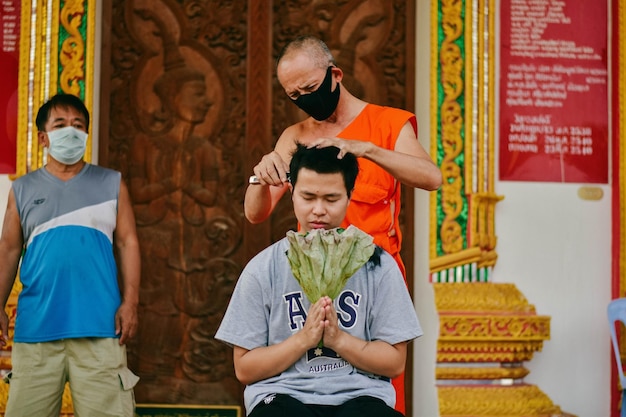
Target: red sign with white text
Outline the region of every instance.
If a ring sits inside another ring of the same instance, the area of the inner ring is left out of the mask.
[[[19,53],[20,33],[20,23],[21,7],[20,0],[0,0],[0,131],[0,174],[12,174],[16,172],[16,148],[17,130],[18,96]]]
[[[608,65],[607,1],[541,0],[501,0],[500,117],[499,171],[501,180],[582,183],[608,183]]]

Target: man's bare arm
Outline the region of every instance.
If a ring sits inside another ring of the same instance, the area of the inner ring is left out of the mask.
[[[12,188],[9,193],[7,207],[3,223],[2,233],[0,237],[0,300],[2,308],[0,312],[0,327],[2,334],[0,341],[1,346],[7,345],[8,337],[8,331],[9,319],[5,309],[6,303],[9,297],[14,284],[23,247],[23,237],[22,230],[13,190]]]
[[[124,344],[129,339],[134,336],[138,327],[137,309],[139,298],[139,294],[141,262],[139,246],[134,215],[128,190],[123,180],[120,186],[117,222],[115,234],[115,241],[119,259],[122,282],[122,303],[117,311],[115,319],[116,333],[120,335],[120,344]]]
[[[438,189],[442,183],[442,177],[441,172],[417,139],[415,132],[411,123],[407,122],[400,131],[394,150],[390,150],[379,147],[368,141],[354,140],[349,140],[338,138],[321,138],[311,144],[320,147],[335,146],[340,149],[340,157],[347,153],[351,153],[359,157],[368,159],[380,166],[405,185],[430,191]]]
[[[255,224],[260,223],[266,220],[270,215],[279,201],[288,189],[287,182],[287,174],[291,157],[291,153],[294,148],[293,129],[288,128],[283,133],[279,139],[273,151],[263,156],[260,162],[254,167],[253,171],[258,181],[258,183],[248,185],[244,199],[244,213],[249,222]]]

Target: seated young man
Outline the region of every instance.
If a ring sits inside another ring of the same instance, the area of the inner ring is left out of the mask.
[[[325,296],[311,304],[293,274],[286,254],[290,244],[286,237],[264,250],[252,259],[241,274],[216,337],[234,347],[234,368],[238,380],[245,385],[244,398],[247,415],[251,417],[288,416],[382,417],[403,415],[394,409],[395,392],[390,380],[404,371],[408,342],[420,336],[422,332],[401,272],[392,256],[380,249],[375,250],[370,260],[348,279],[340,294],[333,300]],[[357,158],[351,153],[337,159],[339,148],[307,148],[299,144],[290,162],[291,188],[294,211],[303,232],[339,227],[345,215],[358,172]]]

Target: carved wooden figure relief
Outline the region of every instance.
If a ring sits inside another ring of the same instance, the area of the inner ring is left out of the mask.
[[[109,148],[111,164],[122,170],[128,182],[135,212],[142,253],[142,282],[140,300],[140,329],[137,337],[129,346],[130,365],[143,378],[136,390],[138,403],[239,403],[240,389],[233,375],[231,349],[212,339],[244,262],[242,255],[242,225],[241,206],[243,191],[239,158],[243,151],[244,51],[241,41],[246,28],[240,13],[246,2],[231,2],[231,7],[219,7],[209,2],[138,1],[114,1],[112,16],[112,39],[111,114]]]

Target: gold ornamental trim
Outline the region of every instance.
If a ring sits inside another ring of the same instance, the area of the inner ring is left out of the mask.
[[[1,383],[3,384],[0,384],[0,409],[3,413],[5,409],[6,411],[7,400],[8,402],[8,397],[9,385],[5,383]]]
[[[431,153],[437,157],[444,179],[440,192],[431,194],[430,270],[432,282],[486,281],[498,258],[496,251],[495,205],[505,197],[494,194],[495,181],[496,71],[496,0],[477,0],[467,1],[443,0],[432,2],[431,31],[431,104],[432,132]],[[481,257],[464,257],[468,250],[481,250]]]
[[[465,0],[464,9],[464,61],[464,131],[464,170],[463,174],[464,192],[467,196],[471,196],[475,189],[476,185],[477,164],[475,160],[480,157],[480,136],[479,132],[481,125],[480,120],[482,116],[479,105],[480,97],[480,78],[477,74],[481,67],[478,63],[478,59],[484,57],[479,50],[483,36],[474,36],[474,33],[480,33],[480,19],[475,19],[480,9],[479,0]],[[469,215],[468,220],[468,228],[472,229],[473,219]],[[471,243],[472,237],[468,234],[468,246],[476,246]]]
[[[461,363],[472,362],[483,363],[495,361],[505,363],[509,363],[526,361],[530,361],[534,357],[534,352],[476,352],[472,353],[462,352],[437,352],[437,361],[443,363]]]
[[[559,407],[554,404],[547,395],[540,390],[536,385],[525,385],[503,386],[437,386],[440,417],[483,416],[512,417],[516,416],[535,417],[558,417],[564,415]]]
[[[21,138],[28,138],[29,134],[28,126],[29,120],[28,116],[29,112],[29,77],[30,71],[29,67],[30,63],[30,49],[31,27],[30,23],[31,13],[31,4],[27,1],[21,1],[20,31],[19,57],[18,90],[18,117],[17,130],[16,153],[16,174],[9,177],[13,179],[26,173],[27,159],[27,141]]]
[[[448,255],[444,255],[439,257],[430,259],[430,271],[431,273],[449,269],[468,264],[479,262],[482,256],[480,248],[474,247]]]
[[[56,88],[58,63],[58,40],[59,36],[58,19],[58,11],[60,0],[48,0],[37,2],[33,9],[36,36],[31,46],[35,51],[33,64],[34,72],[33,76],[34,80],[31,93],[33,100],[30,117],[32,122],[31,137],[28,151],[29,157],[28,172],[36,170],[45,164],[44,155],[44,148],[40,146],[37,136],[37,128],[35,124],[35,120],[38,109],[49,97],[57,92]]]
[[[430,26],[431,30],[430,39],[431,43],[430,48],[430,104],[429,108],[430,120],[430,155],[437,164],[438,158],[438,144],[439,140],[438,131],[439,126],[438,117],[438,67],[439,63],[438,54],[439,49],[438,38],[438,0],[431,0],[431,7]],[[437,221],[438,203],[438,199],[437,192],[431,192],[429,200],[430,226],[429,229],[429,258],[431,261],[437,258],[438,225]]]
[[[480,341],[496,341],[504,339],[509,339],[522,341],[549,339],[550,331],[550,318],[546,316],[532,316],[488,315],[472,316],[440,314],[439,339],[443,341],[451,340]]]
[[[437,367],[435,373],[436,379],[441,380],[453,379],[454,380],[473,380],[506,379],[521,379],[528,375],[530,371],[523,367],[467,367]]]
[[[491,252],[487,262],[481,262],[477,268],[492,268],[497,258],[495,251],[496,236],[495,231],[495,204],[504,198],[494,193],[495,175],[495,86],[496,82],[495,63],[496,56],[495,41],[497,34],[495,27],[495,0],[473,0],[472,4],[465,4],[465,37],[466,41],[465,54],[466,61],[465,72],[465,168],[464,172],[465,192],[471,201],[468,231],[468,246],[479,246],[483,251]]]
[[[532,359],[534,352],[541,351],[544,341],[513,342],[491,341],[482,342],[478,341],[466,342],[468,341],[445,341],[439,340],[437,343],[437,362],[442,363],[487,363],[491,362],[506,363],[515,363],[529,361]]]
[[[543,341],[538,340],[525,342],[509,341],[499,341],[495,342],[489,341],[475,341],[441,340],[437,342],[437,351],[444,353],[469,354],[476,354],[493,353],[494,355],[513,354],[524,354],[530,352],[540,351],[543,345]],[[494,360],[489,360],[488,362],[501,362]]]
[[[495,207],[498,202],[504,199],[504,197],[490,192],[478,192],[472,195],[471,215],[472,223],[472,235],[471,242],[472,246],[479,246],[484,252],[493,251],[495,255],[497,239],[495,231]],[[495,266],[495,259],[494,262],[491,266]],[[494,257],[497,259],[497,255]]]
[[[80,28],[85,11],[84,5],[82,1],[66,1],[60,12],[60,24],[68,34],[67,38],[63,40],[59,57],[61,68],[59,79],[59,86],[62,91],[76,96],[80,96],[81,90],[79,81],[85,79],[85,42],[80,32]]]
[[[85,0],[66,0],[62,8],[54,7],[58,14],[56,19],[68,34],[61,44],[61,50],[52,56],[52,60],[58,60],[57,66],[51,68],[58,68],[58,88],[65,93],[72,94],[82,98],[89,112],[93,116],[93,87],[95,36],[95,14],[96,2]],[[92,161],[93,134],[91,132],[88,137],[84,160],[88,162]],[[86,29],[84,36],[79,28],[83,25],[83,20],[86,20]],[[84,97],[81,97],[80,81],[84,83]],[[59,46],[58,25],[57,30],[55,46]],[[57,80],[51,80],[51,86],[57,87]],[[93,133],[94,117],[92,117],[91,129]],[[57,71],[52,71],[53,74],[57,75]]]
[[[497,102],[496,99],[496,39],[498,35],[496,27],[496,0],[488,0],[487,12],[488,24],[487,22],[489,36],[488,43],[488,77],[491,81],[487,83],[487,88],[488,100],[487,123],[488,163],[489,169],[487,182],[488,186],[487,191],[489,195],[494,195],[495,183],[495,164],[496,146],[495,142],[496,134],[496,114],[495,110]],[[489,226],[494,237],[495,235],[495,213],[491,212],[489,216]],[[499,196],[497,201],[503,200],[504,196]]]
[[[429,264],[430,272],[435,273],[451,270],[471,264],[476,264],[478,268],[490,267],[494,266],[498,256],[495,250],[483,250],[478,247],[473,247],[468,249],[455,253],[438,257],[430,260]],[[489,237],[490,241],[493,237],[494,246],[495,248],[495,235]],[[458,282],[467,282],[462,280],[457,281]]]
[[[500,283],[475,282],[471,283],[433,283],[436,308],[440,314],[457,312],[470,313],[505,313],[517,315],[525,314],[530,315],[535,314],[535,307],[529,303],[523,294],[511,283]]]
[[[474,283],[433,283],[435,303],[439,316],[439,333],[437,345],[437,358],[439,362],[518,362],[532,360],[533,353],[542,349],[544,340],[550,339],[550,316],[536,316],[534,306],[530,304],[514,284],[506,283],[472,282]]]
[[[440,193],[431,194],[431,205],[437,206],[437,194],[440,194],[442,210],[444,214],[440,230],[437,226],[436,210],[431,210],[431,229],[439,234],[442,250],[446,255],[463,250],[464,242],[462,228],[457,219],[461,214],[464,205],[461,168],[455,160],[463,151],[462,129],[463,125],[463,112],[457,100],[463,94],[464,82],[462,75],[464,67],[461,49],[456,43],[463,35],[462,2],[452,0],[432,1],[432,38],[435,54],[431,60],[434,68],[432,72],[434,79],[431,86],[433,100],[431,106],[433,137],[437,139],[439,128],[441,133],[441,145],[443,149],[443,158],[440,166],[444,179]],[[436,248],[437,234],[431,242],[431,260],[437,257]],[[439,108],[437,102],[439,82],[438,77],[443,91],[443,102]],[[443,30],[444,38],[440,48],[438,44],[438,29]],[[433,141],[433,155],[437,155],[438,141]],[[440,26],[438,16],[439,7],[442,12]]]

